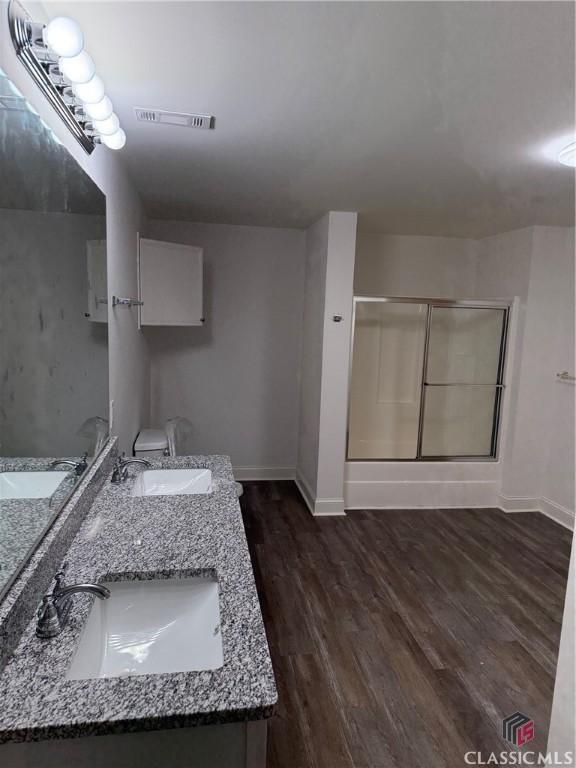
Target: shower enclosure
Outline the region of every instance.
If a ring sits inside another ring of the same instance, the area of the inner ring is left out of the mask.
[[[347,460],[493,460],[497,458],[498,438],[509,308],[506,302],[464,301],[374,297],[354,297],[352,360],[349,402]]]

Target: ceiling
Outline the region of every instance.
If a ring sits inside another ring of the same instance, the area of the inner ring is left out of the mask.
[[[573,2],[173,2],[57,2],[45,4],[49,15],[69,14],[78,20],[129,139],[122,155],[152,217],[304,228],[327,210],[358,210],[363,230],[390,233],[480,237],[532,224],[570,225],[574,217],[574,172],[554,161],[557,147],[574,135],[574,6]],[[133,106],[215,115],[215,130],[208,131],[137,123]]]

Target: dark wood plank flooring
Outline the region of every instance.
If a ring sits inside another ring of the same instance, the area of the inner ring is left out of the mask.
[[[508,516],[498,510],[361,511],[339,518],[312,518],[292,482],[245,483],[242,508],[279,691],[278,710],[269,727],[268,768],[461,768],[466,750],[489,752],[510,749],[501,736],[501,718],[519,710],[534,718],[537,736],[529,748],[545,751],[572,534],[536,512]]]

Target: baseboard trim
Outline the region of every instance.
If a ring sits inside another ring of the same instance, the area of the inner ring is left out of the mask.
[[[570,530],[574,530],[576,518],[575,511],[558,504],[545,497],[541,497],[542,506],[541,511],[544,514]]]
[[[304,500],[311,514],[316,517],[329,516],[345,516],[344,498],[334,499],[317,499],[312,491],[307,481],[300,472],[296,471],[294,481]]]
[[[516,513],[540,511],[539,499],[536,497],[515,497],[507,496],[503,494],[498,494],[498,503],[501,510],[507,513]]]
[[[502,494],[499,494],[499,506],[506,513],[510,514],[535,511],[543,514],[569,530],[574,530],[575,524],[575,512],[545,497],[513,497]]]
[[[235,466],[233,469],[235,479],[239,481],[260,480],[267,480],[271,481],[278,480],[294,480],[296,472],[295,467],[255,467]]]
[[[497,504],[483,504],[465,505],[461,504],[455,505],[447,505],[445,504],[432,506],[428,505],[396,505],[392,506],[372,505],[347,505],[345,509],[352,512],[365,510],[370,511],[389,511],[402,510],[419,511],[442,510],[491,509],[495,509],[499,508]]]
[[[314,506],[313,515],[318,517],[325,516],[345,516],[346,514],[344,506],[344,501],[343,497],[338,499],[317,499]]]
[[[314,495],[308,483],[301,473],[297,469],[294,480],[294,481],[308,508],[311,514],[314,514]]]
[[[494,503],[461,503],[455,504],[439,503],[433,504],[407,503],[374,504],[364,503],[345,503],[345,498],[317,499],[304,476],[295,467],[249,467],[239,466],[233,468],[235,479],[239,481],[260,480],[264,481],[285,480],[293,480],[301,494],[312,516],[345,516],[347,510],[352,511],[357,510],[422,509],[500,508],[503,512],[510,514],[536,511],[548,517],[569,530],[574,530],[576,523],[576,515],[574,511],[545,497],[520,497],[497,494]],[[440,483],[433,481],[345,481],[349,497],[353,486],[380,486],[380,491],[384,491],[385,487],[405,487],[422,485],[435,486],[476,486],[475,491],[494,484],[488,481],[444,481]]]

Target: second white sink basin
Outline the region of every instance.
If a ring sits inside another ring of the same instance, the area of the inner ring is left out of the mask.
[[[223,665],[223,656],[220,621],[218,583],[214,579],[203,577],[190,577],[179,579],[165,579],[111,582],[104,585],[110,590],[110,598],[103,600],[95,599],[67,677],[69,679],[88,679],[217,669]]]
[[[206,468],[194,469],[146,470],[137,475],[131,492],[131,496],[170,495],[184,495],[207,494],[212,493],[212,472]]]
[[[69,472],[59,471],[9,471],[0,473],[0,500],[43,498],[49,498],[69,475]]]

